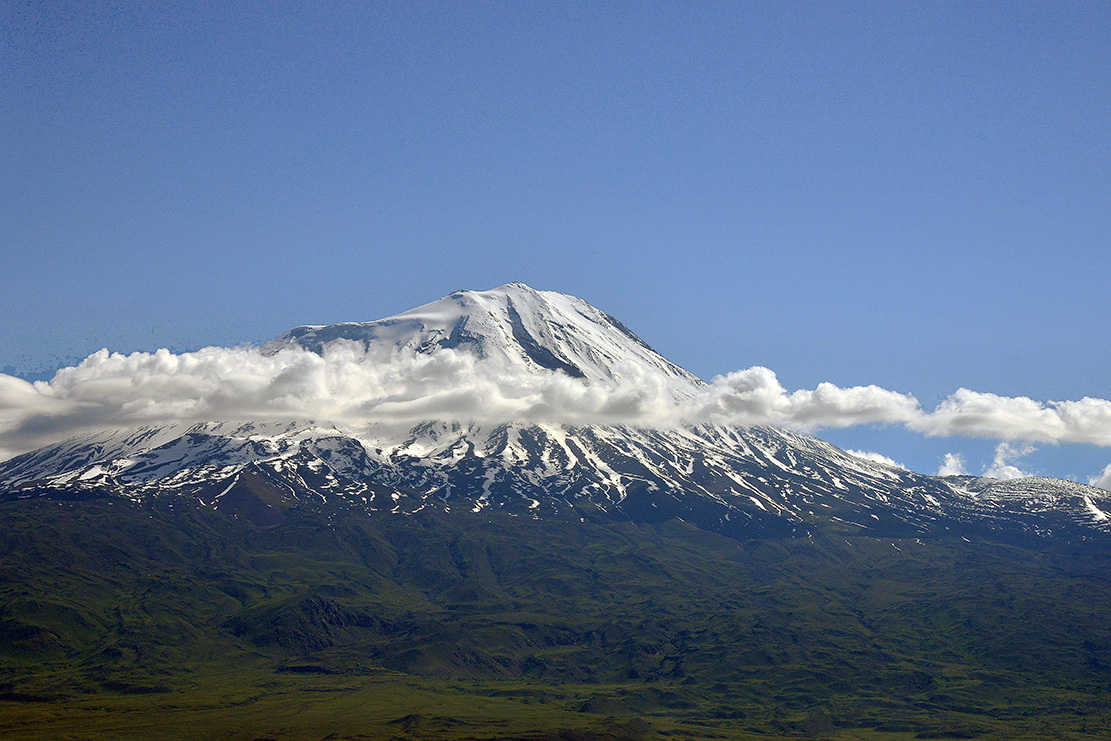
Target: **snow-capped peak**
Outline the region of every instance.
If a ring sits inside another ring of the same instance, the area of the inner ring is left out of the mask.
[[[423,306],[378,321],[298,327],[263,346],[263,352],[274,353],[291,345],[322,354],[329,344],[343,340],[360,343],[371,353],[388,354],[399,350],[428,354],[448,347],[515,366],[561,372],[587,381],[620,379],[633,373],[659,375],[693,385],[702,384],[698,378],[661,356],[616,319],[579,298],[557,292],[537,290],[517,281],[486,291],[461,290]]]

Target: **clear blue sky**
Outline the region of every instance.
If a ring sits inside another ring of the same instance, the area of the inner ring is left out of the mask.
[[[298,324],[378,319],[463,288],[484,289],[515,280],[580,296],[621,319],[667,357],[705,378],[758,364],[771,367],[789,389],[872,383],[916,395],[928,409],[960,387],[1044,401],[1111,396],[1111,5],[1105,2],[431,3],[220,3],[6,2],[0,15],[0,371],[31,378],[104,347],[123,352],[265,341]],[[966,448],[971,463],[991,454],[992,442],[927,439],[904,431],[855,430],[823,435],[842,445],[880,450],[920,470],[934,470],[942,452]],[[1032,455],[1031,469],[1078,478],[1111,463],[1111,449],[1075,445]]]

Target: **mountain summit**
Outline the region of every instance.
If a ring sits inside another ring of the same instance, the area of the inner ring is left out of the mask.
[[[556,292],[537,290],[517,281],[486,291],[460,290],[436,301],[391,317],[369,322],[300,326],[263,346],[263,353],[272,354],[293,345],[322,354],[331,343],[346,341],[362,344],[372,356],[385,360],[394,350],[431,353],[444,348],[464,350],[482,358],[520,367],[556,371],[584,380],[619,380],[632,371],[655,374],[694,385],[702,383],[697,377],[667,360],[616,319],[579,298]]]

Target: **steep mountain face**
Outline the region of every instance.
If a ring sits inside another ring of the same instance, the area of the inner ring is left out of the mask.
[[[733,537],[826,532],[885,534],[993,531],[1039,535],[1063,534],[1094,538],[1111,532],[1111,492],[1047,478],[1004,482],[966,477],[936,478],[857,458],[817,439],[767,427],[740,428],[701,425],[667,429],[541,424],[463,425],[432,421],[399,430],[376,424],[353,429],[304,421],[277,423],[205,423],[89,434],[0,463],[0,494],[7,497],[56,496],[188,497],[240,518],[264,524],[276,522],[293,506],[331,506],[408,514],[432,507],[448,511],[502,510],[520,516],[614,517],[654,523],[678,518]],[[323,354],[333,342],[356,342],[382,363],[396,353],[434,353],[443,348],[464,349],[487,362],[570,376],[586,384],[652,375],[665,380],[678,398],[695,391],[702,382],[655,352],[620,323],[580,299],[516,284],[484,292],[462,291],[412,311],[375,322],[297,328],[262,347],[272,354],[292,345]]]

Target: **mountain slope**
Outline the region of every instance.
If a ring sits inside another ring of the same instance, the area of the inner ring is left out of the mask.
[[[270,521],[288,507],[309,504],[408,514],[429,507],[450,511],[494,509],[531,517],[603,515],[653,523],[679,517],[707,529],[739,537],[812,532],[823,527],[853,533],[924,533],[966,528],[1044,535],[1111,534],[1111,494],[1100,489],[1051,479],[1000,481],[967,477],[940,479],[857,458],[815,438],[767,427],[741,428],[706,426],[672,429],[537,425],[464,426],[429,422],[400,433],[373,429],[357,432],[304,422],[281,424],[203,424],[190,427],[146,428],[79,438],[0,463],[0,481],[7,496],[118,496],[134,499],[189,497],[212,507]]]

